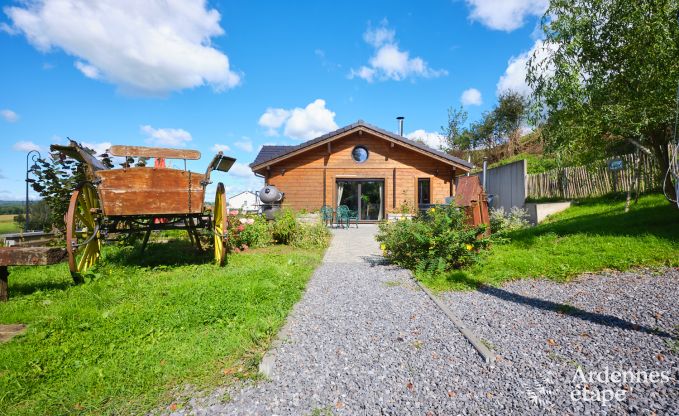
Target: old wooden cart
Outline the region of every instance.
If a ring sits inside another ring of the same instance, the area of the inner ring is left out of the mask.
[[[186,170],[186,160],[196,160],[200,158],[200,152],[193,150],[173,149],[131,146],[111,146],[108,156],[154,158],[158,160],[175,159],[184,159],[184,169],[157,167],[129,167],[110,169],[77,142],[71,140],[69,145],[52,145],[51,150],[84,163],[86,180],[73,191],[65,218],[66,228],[66,246],[70,271],[76,281],[80,281],[84,272],[95,264],[100,257],[102,241],[111,233],[144,233],[143,251],[153,230],[166,229],[186,229],[192,243],[201,249],[198,230],[208,230],[212,235],[215,262],[219,265],[225,265],[227,253],[227,219],[225,189],[221,182],[217,184],[214,206],[208,210],[204,203],[205,191],[213,170],[227,172],[235,162],[234,158],[225,156],[220,152],[213,158],[204,174]]]

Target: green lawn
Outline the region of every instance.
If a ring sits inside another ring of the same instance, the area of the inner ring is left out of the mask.
[[[199,255],[182,240],[163,244],[151,244],[143,259],[130,247],[107,247],[105,258],[85,284],[74,287],[65,264],[50,267],[10,268],[10,301],[0,305],[0,323],[26,323],[29,328],[27,334],[0,346],[0,414],[141,414],[160,405],[172,402],[173,394],[187,384],[202,388],[228,383],[236,378],[255,376],[257,363],[293,305],[299,298],[312,272],[321,261],[322,249],[294,249],[283,245],[230,256],[228,265],[221,269],[211,265],[209,254]]]
[[[594,272],[606,269],[624,270],[636,266],[679,266],[679,211],[668,204],[662,195],[653,194],[640,197],[638,205],[633,205],[628,213],[623,212],[625,202],[619,198],[607,197],[581,201],[575,206],[550,218],[545,222],[535,227],[511,233],[509,243],[495,244],[479,263],[461,271],[435,276],[421,274],[417,276],[426,284],[436,290],[456,290],[473,288],[480,284],[496,285],[512,279],[536,277],[543,277],[559,281],[565,281],[584,272]]]
[[[0,234],[3,234],[19,232],[21,229],[21,227],[15,223],[13,219],[16,215],[4,214],[0,216]]]

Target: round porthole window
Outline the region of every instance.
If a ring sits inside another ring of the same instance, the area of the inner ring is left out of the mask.
[[[364,162],[368,159],[369,155],[369,153],[366,147],[362,146],[355,146],[352,152],[352,156],[353,160],[359,163],[363,163]]]

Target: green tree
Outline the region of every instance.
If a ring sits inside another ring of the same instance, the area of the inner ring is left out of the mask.
[[[34,230],[51,231],[53,218],[50,207],[45,200],[40,200],[29,205],[30,214],[29,219],[28,230]],[[25,227],[25,214],[22,213],[14,217],[14,221],[21,227]]]
[[[458,108],[449,108],[448,113],[448,119],[447,124],[441,127],[441,133],[445,138],[447,150],[453,152],[458,151],[467,151],[473,148],[474,145],[471,141],[471,137],[468,131],[464,126],[468,118],[468,112],[461,106]]]
[[[448,153],[459,154],[467,151],[482,149],[484,155],[488,157],[493,161],[497,161],[502,153],[506,153],[506,148],[498,148],[502,145],[509,144],[511,154],[516,153],[523,128],[527,121],[527,113],[528,104],[526,99],[518,93],[512,91],[508,91],[501,94],[498,98],[498,102],[491,111],[484,112],[479,120],[472,122],[468,127],[464,126],[468,118],[468,113],[462,108],[449,108],[448,113],[448,123],[440,129],[446,140]]]
[[[669,165],[668,144],[673,136],[676,90],[679,79],[679,31],[676,16],[678,0],[654,0],[640,1],[618,0],[552,0],[542,20],[542,28],[546,37],[542,49],[535,53],[529,63],[528,81],[533,89],[542,118],[546,123],[543,133],[548,143],[573,158],[590,160],[611,153],[612,149],[631,146],[655,157],[662,171],[667,172]],[[667,194],[675,197],[670,178],[663,184]]]
[[[65,229],[64,216],[67,211],[70,198],[73,191],[77,185],[85,180],[85,172],[82,163],[66,158],[58,153],[54,153],[49,158],[39,160],[37,164],[38,168],[33,170],[36,179],[31,179],[33,189],[40,194],[41,198],[49,206],[51,214],[51,223],[56,227],[61,230]]]
[[[75,188],[86,180],[84,164],[69,158],[58,152],[54,152],[46,159],[40,159],[37,164],[37,168],[32,171],[36,179],[29,180],[33,189],[40,194],[41,198],[49,208],[49,214],[51,218],[51,225],[61,230],[65,230],[64,216],[68,209],[70,198]],[[108,154],[101,154],[100,158],[105,166],[112,168],[113,164]],[[85,148],[90,154],[95,155],[94,150]],[[130,163],[134,163],[134,158]]]
[[[502,141],[507,143],[509,148],[509,152],[512,156],[517,153],[520,145],[519,140],[521,138],[523,130],[527,122],[527,115],[528,103],[526,98],[515,91],[509,90],[500,94],[497,104],[493,110],[491,115],[496,136]]]

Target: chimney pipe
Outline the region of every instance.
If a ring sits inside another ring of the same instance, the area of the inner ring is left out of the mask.
[[[398,132],[400,136],[403,136],[403,128],[404,118],[403,116],[399,116],[396,118],[398,122]]]

